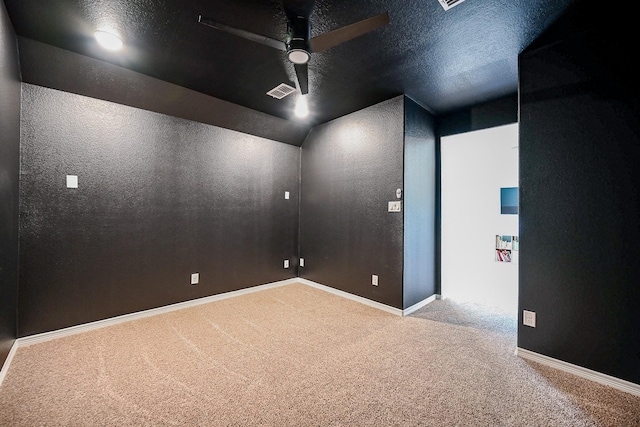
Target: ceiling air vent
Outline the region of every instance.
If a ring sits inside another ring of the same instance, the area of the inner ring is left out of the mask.
[[[465,0],[438,0],[440,4],[441,4],[445,11],[450,9],[455,6],[463,2]]]
[[[281,99],[292,93],[296,91],[296,89],[286,84],[283,83],[266,93],[269,95],[277,99]]]

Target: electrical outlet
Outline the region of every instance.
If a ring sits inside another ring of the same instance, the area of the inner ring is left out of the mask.
[[[372,275],[372,280],[371,282],[373,286],[378,286],[378,276],[376,275]]]
[[[285,191],[285,199],[288,199],[286,200],[290,199],[290,193],[289,191]]]
[[[536,313],[531,311],[523,310],[523,324],[534,328],[536,327]]]
[[[300,267],[304,267],[304,258],[300,258],[299,261],[299,265]]]
[[[388,204],[388,212],[401,212],[401,201],[389,201]]]
[[[284,268],[287,269],[289,268],[289,260],[287,259],[285,260],[284,261]]]
[[[192,285],[200,283],[199,282],[199,273],[192,273],[191,276],[191,283]]]

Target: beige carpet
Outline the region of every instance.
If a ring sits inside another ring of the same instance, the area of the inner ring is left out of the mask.
[[[19,348],[0,390],[0,426],[456,426],[640,426],[640,398],[515,357],[515,321],[507,317],[488,316],[476,307],[438,300],[405,319],[302,284],[293,284]]]

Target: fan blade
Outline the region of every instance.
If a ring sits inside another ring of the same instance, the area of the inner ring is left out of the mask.
[[[320,52],[365,34],[371,31],[388,24],[389,20],[388,12],[383,13],[375,16],[326,33],[312,38],[309,41],[312,52]]]
[[[298,82],[299,87],[302,94],[308,94],[308,64],[304,64],[294,64],[294,66]]]
[[[268,37],[232,27],[210,20],[199,15],[198,22],[208,26],[258,43],[283,51],[287,50],[286,44],[279,40],[273,39]]]

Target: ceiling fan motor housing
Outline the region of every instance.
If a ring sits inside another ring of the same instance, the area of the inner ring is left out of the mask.
[[[310,58],[310,54],[309,41],[311,29],[308,20],[300,15],[288,22],[288,27],[289,39],[286,44],[287,46],[287,55],[290,61],[296,64],[306,64]]]

